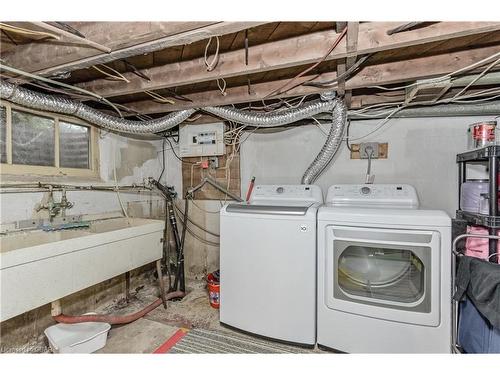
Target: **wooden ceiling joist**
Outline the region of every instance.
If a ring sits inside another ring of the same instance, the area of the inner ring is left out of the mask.
[[[360,89],[368,86],[383,85],[413,81],[448,74],[488,57],[498,52],[498,46],[479,48],[432,56],[422,57],[368,66],[363,68],[345,83],[346,90]],[[216,106],[259,101],[266,97],[269,93],[283,85],[289,80],[279,80],[252,85],[252,91],[250,95],[247,86],[230,87],[226,89],[226,96],[222,95],[220,91],[208,91],[186,95],[193,103],[179,101],[174,104],[163,104],[148,100],[126,103],[127,107],[145,114],[160,113],[196,107]],[[299,86],[274,98],[280,98],[317,93],[324,90],[308,86]],[[323,74],[316,78],[319,81],[336,79],[337,75],[336,71]],[[314,79],[316,75],[299,77],[297,82],[302,83]]]
[[[19,46],[14,53],[8,53],[1,56],[4,62],[19,69],[45,76],[60,74],[128,57],[152,52],[170,47],[188,44],[214,36],[232,33],[263,24],[263,22],[117,22],[93,23],[83,23],[79,31],[91,40],[112,49],[110,53],[103,53],[85,45],[78,45],[73,41],[49,44],[44,43]]]
[[[124,74],[130,83],[117,82],[101,79],[79,84],[78,86],[94,92],[105,97],[109,97],[133,94],[139,92],[193,84],[206,81],[264,72],[307,64],[315,62],[323,56],[338,35],[334,30],[329,30],[300,36],[250,47],[248,52],[249,58],[248,65],[245,65],[245,50],[236,50],[220,54],[218,66],[210,72],[205,69],[204,59],[201,58],[142,70],[152,80],[148,82],[131,73]],[[348,53],[345,39],[325,60],[332,60],[370,53],[385,51],[428,43],[500,30],[500,22],[438,22],[427,27],[393,35],[387,35],[386,31],[400,24],[394,22],[368,22],[359,24],[357,50]]]

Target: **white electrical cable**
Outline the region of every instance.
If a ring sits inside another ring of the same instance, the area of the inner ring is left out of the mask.
[[[117,178],[116,171],[116,142],[113,142],[113,174],[114,176],[115,188],[117,195],[118,200],[124,216],[128,219],[129,217],[121,199],[121,196],[119,191]]]
[[[99,95],[87,90],[50,79],[18,69],[0,63],[0,70],[8,71],[12,73],[31,78],[45,82],[50,83],[73,90],[81,92],[89,95],[104,102],[109,105],[118,113],[121,118],[124,118],[121,112],[115,105],[105,98]]]

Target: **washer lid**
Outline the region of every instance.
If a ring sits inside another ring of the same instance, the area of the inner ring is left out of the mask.
[[[289,215],[302,216],[306,215],[307,211],[310,206],[292,205],[270,205],[250,204],[232,203],[227,205],[226,212],[244,213],[253,214],[260,214],[283,215]]]
[[[414,209],[418,208],[419,203],[416,191],[413,186],[405,184],[337,184],[331,186],[328,190],[326,202],[327,204],[338,207],[353,207],[351,206],[364,207],[395,208],[407,208]]]
[[[315,185],[256,185],[252,192],[249,204],[272,205],[279,205],[283,202],[281,205],[297,205],[308,206],[313,203],[323,204],[323,195],[320,187]]]
[[[376,224],[398,226],[447,227],[451,227],[451,219],[446,212],[438,210],[402,209],[386,208],[383,209],[371,207],[337,207],[329,205],[320,207],[318,214],[318,221],[332,222],[337,223],[345,223],[355,227],[361,224]]]

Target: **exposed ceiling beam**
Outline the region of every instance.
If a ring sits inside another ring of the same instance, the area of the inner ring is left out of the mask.
[[[88,67],[97,64],[101,64],[115,60],[152,52],[174,46],[188,44],[214,36],[232,33],[260,25],[266,22],[124,22],[93,22],[81,24],[79,31],[91,40],[112,49],[111,53],[103,53],[85,45],[79,45],[74,42],[58,43],[35,43],[19,46],[12,52],[2,56],[6,64],[29,72],[33,72],[45,76],[54,75]]]
[[[54,33],[57,35],[61,35],[70,40],[75,41],[84,45],[88,45],[102,52],[108,53],[112,50],[108,47],[101,45],[86,38],[84,38],[66,30],[57,27],[49,24],[45,22],[31,22],[36,26],[40,28]]]
[[[143,91],[193,84],[201,82],[250,74],[314,63],[324,55],[338,35],[334,30],[329,30],[254,46],[249,48],[249,63],[245,66],[245,50],[232,51],[221,54],[216,68],[210,72],[206,70],[203,58],[155,67],[142,71],[151,79],[150,83],[130,73],[124,74],[130,83],[101,79],[79,84],[79,86],[103,96],[108,97],[131,94]],[[357,51],[348,52],[345,40],[339,44],[326,60],[330,60],[405,47],[482,33],[500,30],[500,22],[442,22],[433,24],[427,27],[389,36],[386,31],[400,24],[394,22],[368,22],[359,24]]]
[[[405,82],[410,82],[422,79],[444,75],[477,62],[498,52],[498,46],[489,46],[491,47],[479,48],[432,56],[415,58],[407,60],[386,63],[364,67],[355,75],[346,81],[346,90],[352,90],[377,85],[384,85]],[[178,102],[173,105],[167,104],[162,104],[149,100],[126,103],[128,107],[145,114],[152,113],[160,113],[195,107],[227,105],[241,103],[252,102],[261,100],[274,90],[284,84],[288,79],[276,81],[254,84],[250,95],[247,86],[230,87],[226,89],[227,96],[223,96],[218,90],[196,93],[185,95],[194,102]],[[284,94],[275,97],[286,97],[318,93],[327,90],[306,86],[298,86]],[[335,79],[337,75],[335,71],[323,74],[315,80],[321,81]],[[296,81],[302,83],[314,78],[316,75],[301,77]]]

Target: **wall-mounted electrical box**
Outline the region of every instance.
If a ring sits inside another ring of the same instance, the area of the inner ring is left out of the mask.
[[[188,125],[184,125],[180,127],[179,134],[180,157],[186,157],[206,156],[225,155],[224,135],[224,123],[210,123],[212,124]]]
[[[388,143],[373,143],[369,143],[351,144],[351,152],[350,159],[368,159],[367,150],[371,151],[372,159],[388,159]]]

